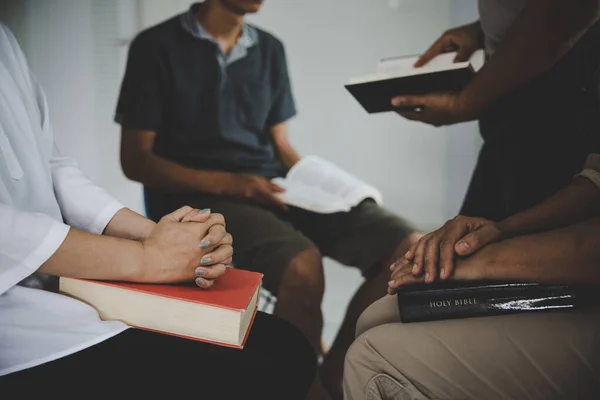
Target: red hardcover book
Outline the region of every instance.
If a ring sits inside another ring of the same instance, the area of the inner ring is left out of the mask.
[[[238,269],[228,268],[225,274],[216,281],[213,287],[205,291],[192,284],[143,284],[101,281],[67,278],[60,278],[60,291],[64,294],[88,303],[97,310],[103,320],[119,320],[133,327],[164,333],[236,348],[243,348],[252,324],[257,308],[263,274]]]

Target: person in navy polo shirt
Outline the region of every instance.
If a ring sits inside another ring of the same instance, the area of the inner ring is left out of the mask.
[[[323,255],[359,268],[366,280],[349,305],[345,319],[333,345],[324,358],[321,368],[322,383],[334,398],[340,398],[344,356],[353,339],[357,320],[363,310],[386,293],[390,264],[406,252],[419,236],[407,222],[368,200],[348,212],[324,215],[286,206],[276,195],[283,189],[270,182],[271,178],[283,176],[300,158],[288,141],[286,123],[296,112],[282,43],[272,35],[244,22],[244,14],[258,12],[263,0],[207,0],[203,3],[193,4],[189,10],[139,34],[132,42],[115,118],[122,127],[121,161],[126,177],[144,184],[149,217],[156,220],[184,204],[211,209],[224,215],[236,243],[235,266],[265,273],[264,286],[278,297],[273,313],[295,324],[307,337],[317,352],[321,352],[321,333],[323,322],[321,307],[324,290]],[[319,382],[313,391],[327,398]]]

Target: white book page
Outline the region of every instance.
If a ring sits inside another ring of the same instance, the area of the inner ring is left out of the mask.
[[[417,75],[463,68],[471,65],[476,72],[482,67],[485,58],[483,50],[478,50],[472,56],[469,61],[455,63],[454,60],[457,54],[456,52],[444,53],[435,57],[423,66],[415,69],[414,64],[420,56],[395,57],[393,58],[382,59],[377,66],[377,73],[350,79],[349,84],[355,84],[401,77]]]
[[[408,56],[406,57],[395,57],[383,59],[379,62],[377,69],[377,73],[396,72],[419,69],[414,67],[414,63],[418,60],[420,56]],[[450,52],[441,54],[435,57],[426,64],[419,68],[447,68],[455,64],[453,61],[456,56],[457,52]]]
[[[284,178],[276,178],[271,181],[284,188],[287,191],[278,195],[286,204],[314,212],[325,214],[350,211],[351,207],[348,204],[338,197],[330,194],[312,186],[308,186],[296,181],[292,181]]]
[[[277,178],[273,181],[288,190],[279,196],[288,204],[307,209],[315,212],[328,213],[348,211],[367,198],[371,198],[382,205],[382,195],[377,189],[368,184],[334,164],[316,156],[307,156],[295,165],[289,172],[285,178]]]

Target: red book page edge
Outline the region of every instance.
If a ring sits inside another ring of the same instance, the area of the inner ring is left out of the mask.
[[[151,329],[139,327],[134,326],[135,329],[139,329],[167,335],[172,336],[178,337],[190,340],[202,342],[215,345],[232,348],[238,349],[242,350],[244,347],[250,332],[252,328],[255,317],[258,310],[258,305],[254,310],[252,318],[250,322],[245,336],[243,340],[241,345],[236,345],[202,339],[167,332]]]

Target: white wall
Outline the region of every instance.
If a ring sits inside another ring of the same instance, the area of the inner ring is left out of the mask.
[[[129,27],[124,32],[127,39],[135,31],[130,29],[132,24],[121,24],[124,15],[133,20],[134,14],[126,7],[135,5],[135,0],[3,0],[1,19],[12,28],[27,56],[31,67],[44,88],[47,95],[57,143],[63,153],[77,159],[81,167],[91,178],[133,209],[143,212],[141,186],[126,179],[122,173],[118,159],[119,141],[119,128],[112,121],[125,58],[126,48],[121,41],[123,26]]]
[[[96,149],[102,138],[95,134],[94,124],[95,120],[95,87],[93,41],[91,26],[91,3],[84,1],[70,1],[68,7],[63,7],[65,1],[49,0],[42,2],[25,2],[26,11],[27,37],[24,45],[29,64],[44,88],[50,105],[51,118],[56,134],[57,141],[64,154],[76,155],[83,169],[96,179],[101,179],[100,163],[103,155],[97,153]]]

